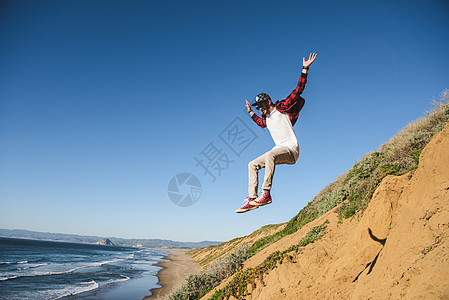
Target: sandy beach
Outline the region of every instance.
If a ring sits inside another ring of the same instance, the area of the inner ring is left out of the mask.
[[[164,268],[157,274],[159,280],[158,284],[162,286],[161,288],[153,289],[151,291],[152,295],[144,298],[146,300],[166,299],[170,294],[178,289],[189,275],[199,273],[202,269],[200,265],[188,255],[185,253],[189,250],[183,249],[162,249],[168,251],[168,256],[163,259],[170,260],[156,264]]]

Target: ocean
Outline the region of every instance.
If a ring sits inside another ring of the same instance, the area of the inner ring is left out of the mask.
[[[166,251],[155,249],[73,243],[4,238],[0,238],[0,299],[88,299],[123,300],[121,299],[139,300],[146,296],[151,295],[149,289],[160,287],[156,275],[161,268],[155,265],[167,255]]]

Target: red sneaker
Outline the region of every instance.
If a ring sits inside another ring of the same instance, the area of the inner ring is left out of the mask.
[[[236,213],[243,213],[253,209],[256,209],[257,207],[250,204],[250,202],[256,198],[245,197],[247,198],[244,200],[245,204],[240,208],[236,210]]]
[[[264,190],[257,198],[252,201],[249,202],[250,205],[257,206],[255,207],[262,206],[268,204],[270,204],[272,201],[271,195],[269,190]]]

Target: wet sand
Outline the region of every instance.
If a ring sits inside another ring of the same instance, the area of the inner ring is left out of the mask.
[[[152,295],[144,298],[146,300],[166,299],[170,294],[178,289],[189,275],[198,273],[202,270],[201,266],[188,255],[185,253],[189,250],[183,249],[162,249],[168,251],[168,256],[163,259],[169,259],[156,265],[164,268],[157,273],[159,279],[158,284],[162,286],[161,288],[152,289],[151,291]]]

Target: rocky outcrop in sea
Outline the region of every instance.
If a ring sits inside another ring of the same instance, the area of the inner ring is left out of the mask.
[[[114,246],[114,244],[110,240],[106,238],[106,239],[101,240],[95,243],[101,245]]]

